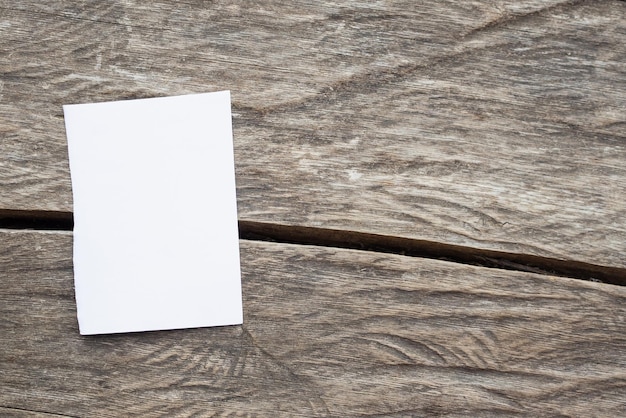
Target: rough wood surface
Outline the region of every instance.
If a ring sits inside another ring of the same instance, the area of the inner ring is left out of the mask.
[[[396,415],[497,416],[509,415],[548,416],[622,416],[626,415],[626,289],[621,287],[392,255],[281,244],[241,241],[245,325],[239,326],[81,338],[77,330],[72,280],[71,233],[0,232],[0,318],[0,412],[28,417],[27,411],[74,416],[167,415],[220,414],[313,416]]]
[[[626,267],[626,73],[626,1],[496,1],[366,2],[362,3],[258,1],[243,6],[234,2],[110,2],[0,2],[0,136],[0,209],[72,210],[61,104],[232,89],[240,219],[354,230],[621,267]]]

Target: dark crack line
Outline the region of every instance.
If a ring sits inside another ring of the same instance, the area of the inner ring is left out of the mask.
[[[0,405],[0,409],[4,409],[10,411],[15,411],[26,412],[41,415],[49,416],[53,417],[74,418],[79,418],[71,415],[60,414],[44,411],[25,408],[13,407],[4,405]]]
[[[483,267],[525,272],[591,281],[626,286],[626,269],[592,264],[573,260],[564,260],[528,254],[523,254],[469,247],[424,240],[346,230],[287,225],[240,220],[239,224],[240,238],[251,240],[350,249],[440,260]]]
[[[39,211],[17,210],[6,210],[0,209],[0,228],[7,229],[30,230],[46,230],[69,231],[73,231],[73,215],[71,212],[55,211]]]
[[[384,235],[355,231],[239,220],[239,239],[301,245],[348,249],[400,255],[412,257],[435,259],[469,265],[555,276],[626,286],[626,269],[593,264],[572,260],[565,260],[535,255],[484,249],[410,238]],[[73,214],[69,212],[53,211],[34,211],[0,210],[0,229],[73,231]]]

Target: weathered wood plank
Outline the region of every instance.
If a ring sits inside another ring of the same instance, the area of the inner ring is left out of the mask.
[[[3,273],[0,294],[0,406],[8,410],[30,410],[74,416],[167,415],[219,413],[351,416],[365,414],[481,416],[524,415],[623,416],[626,412],[626,289],[621,287],[399,256],[355,251],[241,241],[245,322],[242,326],[90,337],[78,335],[72,286],[71,233],[0,232],[0,269]]]
[[[135,4],[53,2],[0,3],[5,22],[0,29],[2,97],[0,104],[1,209],[72,210],[61,104],[226,89],[233,90],[235,138],[240,219],[362,231],[626,268],[626,141],[623,130],[626,120],[626,3],[619,1],[451,2],[363,4],[257,2],[243,8],[235,4],[186,2],[176,10],[163,2],[148,6]]]
[[[4,161],[8,188],[0,201],[6,209],[25,209],[72,210],[60,105],[70,102],[98,101],[231,88],[237,107],[257,109],[299,103],[359,73],[411,62],[416,57],[436,57],[455,43],[455,37],[490,18],[489,7],[471,11],[463,7],[449,7],[445,14],[440,7],[416,10],[398,5],[395,9],[372,6],[339,7],[333,2],[320,2],[316,5],[265,2],[243,8],[236,4],[206,7],[199,2],[173,6],[159,2],[147,8],[140,4],[54,2],[0,2],[5,23],[0,29],[3,54],[2,67],[2,104],[3,152],[8,158]],[[386,38],[374,27],[393,20],[395,27],[385,28]],[[281,13],[270,12],[280,6]]]

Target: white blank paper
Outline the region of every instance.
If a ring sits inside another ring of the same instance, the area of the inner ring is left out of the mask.
[[[229,91],[215,93],[64,106],[74,204],[74,270],[78,320],[81,334],[99,334],[239,324],[243,322],[232,132]]]

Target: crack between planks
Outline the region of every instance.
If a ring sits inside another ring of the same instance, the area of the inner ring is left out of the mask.
[[[28,413],[40,416],[60,417],[65,418],[79,418],[74,416],[38,410],[29,409],[25,408],[13,407],[4,405],[0,405],[0,413],[3,408],[4,410],[17,412],[16,411]]]
[[[239,224],[240,238],[251,240],[351,249],[441,260],[484,267],[526,272],[570,278],[624,286],[626,282],[626,269],[592,264],[578,261],[557,259],[549,257],[476,248],[417,239],[368,233],[356,231],[278,224],[241,220]]]
[[[6,229],[29,230],[52,231],[73,231],[73,213],[69,212],[61,211],[29,210],[14,210],[0,209],[0,228]]]
[[[246,240],[271,242],[357,250],[400,255],[412,257],[435,259],[463,264],[548,275],[626,286],[626,269],[593,264],[574,260],[565,260],[529,254],[505,252],[403,237],[376,234],[349,230],[291,225],[243,220],[239,220],[239,237]],[[0,210],[0,228],[16,230],[61,231],[73,231],[73,216],[72,212],[56,211],[40,211]]]

